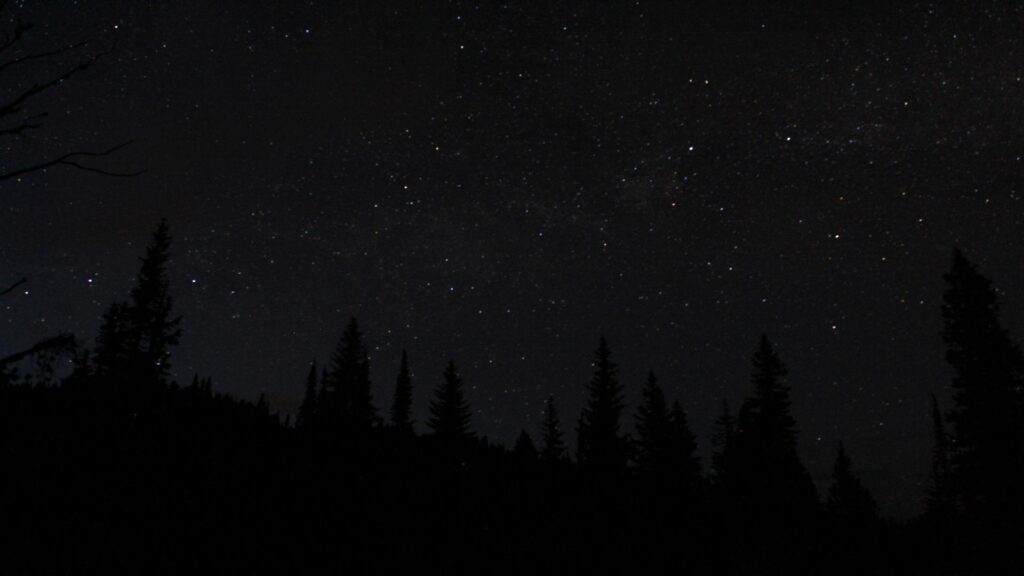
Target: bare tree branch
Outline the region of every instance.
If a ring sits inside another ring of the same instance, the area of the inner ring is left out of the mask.
[[[33,60],[46,58],[59,55],[88,45],[91,41],[87,40],[60,48],[55,49],[50,51],[31,54],[10,60],[0,64],[0,73],[6,69],[19,64]]]
[[[97,152],[90,151],[72,152],[44,162],[18,169],[5,173],[0,173],[0,182],[18,177],[22,175],[60,165],[70,166],[83,171],[92,172],[113,177],[133,177],[143,174],[145,170],[129,172],[116,172],[81,164],[79,161],[71,159],[79,156],[90,157],[105,157],[131,144],[131,140],[103,151]]]
[[[67,349],[76,346],[74,335],[65,333],[42,340],[31,347],[25,350],[12,354],[0,359],[0,368],[18,361],[26,357],[51,349]]]
[[[23,277],[7,288],[1,291],[0,292],[0,296],[3,296],[13,291],[19,286],[27,281],[27,278]]]

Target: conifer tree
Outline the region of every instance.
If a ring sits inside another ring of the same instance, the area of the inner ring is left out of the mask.
[[[689,425],[686,414],[678,401],[674,401],[667,417],[666,445],[667,449],[666,469],[669,478],[682,487],[694,487],[700,483],[702,478],[700,460],[697,454],[697,440]]]
[[[546,461],[551,462],[558,461],[562,459],[565,453],[565,449],[559,416],[558,415],[553,396],[549,395],[546,403],[544,419],[542,425],[542,445],[541,458]]]
[[[131,378],[139,380],[139,385],[166,385],[170,367],[170,349],[180,341],[179,317],[172,317],[172,299],[169,293],[167,269],[171,239],[166,220],[161,219],[149,243],[133,288],[127,310],[128,322],[128,343]]]
[[[785,382],[787,371],[766,336],[762,335],[753,359],[753,374],[754,394],[744,402],[738,417],[733,464],[740,488],[748,504],[768,514],[780,517],[784,514],[791,518],[814,511],[818,504],[816,490],[797,453],[795,422],[790,413],[789,389]]]
[[[328,374],[327,387],[328,393],[324,408],[328,418],[333,421],[335,426],[348,431],[364,431],[371,427],[376,417],[376,410],[373,405],[369,375],[369,359],[357,320],[353,317],[349,322],[343,335],[340,339],[332,358],[331,370]]]
[[[617,367],[611,359],[611,353],[602,335],[596,353],[593,378],[588,386],[588,401],[581,414],[577,429],[577,457],[580,465],[603,474],[620,472],[625,468],[628,452],[626,438],[620,434],[621,416],[624,406],[622,389],[617,377]]]
[[[949,437],[946,431],[943,417],[936,396],[931,394],[931,412],[933,431],[933,438],[932,459],[926,505],[926,514],[936,521],[946,521],[953,515],[953,501],[950,483],[951,479],[949,455]]]
[[[712,456],[712,473],[716,483],[723,483],[731,470],[731,459],[733,455],[736,430],[735,429],[735,421],[732,415],[728,402],[723,400],[721,413],[714,423],[711,440],[715,450]]]
[[[400,367],[396,382],[394,396],[391,408],[391,424],[396,430],[407,433],[411,433],[413,429],[413,423],[411,415],[412,397],[411,376],[409,371],[407,354],[404,349],[401,356]]]
[[[442,381],[436,389],[430,408],[431,415],[427,423],[436,436],[447,439],[462,439],[470,437],[471,412],[468,402],[465,400],[462,381],[457,372],[454,362],[450,360],[445,370]]]
[[[113,302],[103,315],[96,342],[95,354],[96,376],[105,382],[113,378],[124,379],[127,375],[130,352],[129,345],[129,325],[127,305],[121,302]]]
[[[1021,486],[1024,482],[1024,413],[1021,392],[1022,353],[999,323],[997,295],[988,279],[980,274],[959,250],[954,250],[951,271],[943,276],[948,286],[943,298],[942,313],[944,324],[943,337],[947,347],[946,358],[954,371],[953,383],[955,406],[949,415],[955,434],[955,451],[951,454],[958,491],[968,511],[995,518],[1021,504]]]
[[[537,451],[533,442],[526,430],[522,429],[515,443],[513,451],[517,458],[523,461],[531,461],[537,458]]]
[[[316,417],[318,397],[317,384],[317,368],[315,359],[311,364],[307,375],[304,396],[297,415],[296,422],[296,427],[301,429],[312,427]]]
[[[637,466],[640,471],[647,473],[663,473],[667,471],[671,457],[669,442],[669,421],[668,410],[663,392],[658,384],[653,371],[651,371],[642,390],[642,401],[636,412],[636,429],[638,438],[637,447]]]
[[[877,520],[877,506],[873,498],[866,488],[862,486],[860,479],[853,473],[850,460],[846,453],[842,443],[840,441],[832,475],[832,483],[829,488],[826,504],[826,511],[835,518],[844,522],[858,524]]]

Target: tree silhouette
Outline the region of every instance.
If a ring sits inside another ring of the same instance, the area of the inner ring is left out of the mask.
[[[671,456],[671,448],[669,444],[669,415],[664,395],[652,370],[648,376],[642,391],[642,401],[636,412],[637,450],[637,467],[641,472],[650,473],[663,473],[667,470]]]
[[[166,220],[161,219],[148,245],[130,297],[130,303],[127,309],[129,360],[131,377],[144,386],[165,386],[170,369],[170,349],[180,341],[179,317],[171,317],[172,299],[169,293],[167,269],[171,239]]]
[[[551,462],[562,460],[565,452],[565,448],[560,421],[554,401],[554,397],[549,395],[546,403],[544,419],[542,423],[542,443],[541,458],[546,461]]]
[[[862,524],[877,521],[877,506],[873,498],[866,488],[862,486],[860,479],[852,471],[851,462],[845,451],[844,445],[840,442],[838,448],[832,476],[832,483],[829,488],[826,504],[826,511],[834,518],[849,524]]]
[[[315,420],[318,407],[318,383],[317,378],[318,376],[316,363],[315,359],[311,364],[307,375],[303,399],[298,412],[296,420],[296,427],[302,429],[307,429],[312,427]]]
[[[349,321],[332,357],[331,368],[327,375],[327,395],[326,402],[321,398],[327,416],[335,426],[350,432],[365,431],[371,427],[376,417],[376,411],[372,403],[371,386],[369,375],[369,359],[357,320],[353,317]]]
[[[762,335],[753,358],[753,374],[754,394],[743,403],[737,421],[737,433],[735,439],[735,468],[746,502],[763,513],[779,518],[785,515],[792,517],[811,512],[818,504],[815,488],[797,453],[795,422],[790,413],[789,389],[785,382],[787,371],[766,336]]]
[[[955,432],[956,448],[952,455],[957,486],[968,510],[995,517],[1005,514],[1020,503],[1020,486],[1024,479],[1024,416],[1021,394],[1021,353],[999,322],[997,296],[988,279],[980,274],[959,250],[954,250],[952,268],[944,277],[948,285],[943,297],[942,313],[944,322],[943,338],[947,346],[946,358],[954,371],[955,407],[949,415]]]
[[[435,391],[434,398],[430,404],[430,411],[431,415],[427,423],[436,436],[447,439],[462,439],[470,437],[471,410],[468,403],[465,399],[462,382],[456,370],[454,361],[450,360],[445,369],[442,381]]]
[[[728,402],[723,400],[721,413],[714,423],[711,438],[715,450],[712,455],[712,473],[716,483],[723,483],[732,469],[731,460],[733,456],[736,431],[736,424],[731,412]]]
[[[697,454],[697,440],[689,425],[687,416],[678,401],[674,401],[667,418],[666,445],[667,449],[666,468],[667,475],[678,486],[682,488],[692,488],[698,485],[702,480],[700,459]]]
[[[626,438],[620,434],[621,416],[624,406],[622,390],[617,377],[617,367],[611,359],[611,353],[603,336],[599,342],[594,363],[594,374],[588,386],[588,401],[581,414],[577,429],[577,457],[581,466],[600,473],[616,473],[624,469],[628,454]]]
[[[945,522],[949,520],[954,511],[950,469],[949,436],[946,430],[943,417],[936,396],[931,394],[931,413],[933,433],[932,459],[926,503],[926,513],[934,522]]]
[[[35,27],[16,18],[12,20],[13,26],[0,37],[0,75],[5,79],[14,79],[1,92],[6,96],[0,102],[0,137],[23,138],[43,126],[48,113],[34,107],[34,103],[46,101],[46,93],[63,85],[73,77],[91,67],[94,62],[110,53],[111,49],[93,50],[96,42],[86,40],[53,48],[30,52],[19,50],[25,36]],[[0,172],[0,182],[12,180],[56,166],[67,166],[78,170],[116,177],[129,177],[139,175],[140,171],[124,172],[105,169],[85,163],[86,159],[110,156],[131,143],[127,142],[101,151],[87,150],[67,153],[44,160],[31,160],[19,167],[8,167]],[[30,83],[18,81],[23,78],[38,77],[38,73],[21,69],[58,60],[69,55],[75,57],[78,62],[61,70],[49,73],[45,79]],[[4,10],[6,2],[0,2],[0,15]]]
[[[513,452],[521,462],[526,462],[531,461],[537,458],[537,451],[533,442],[526,430],[522,429],[515,442]]]
[[[411,376],[409,371],[407,354],[404,349],[401,356],[400,367],[396,382],[390,415],[391,419],[391,425],[397,430],[407,433],[411,433],[413,429],[413,423],[411,415],[412,397]]]

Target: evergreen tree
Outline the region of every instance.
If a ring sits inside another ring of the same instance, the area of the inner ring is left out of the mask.
[[[955,406],[950,415],[955,434],[955,451],[951,454],[958,491],[969,511],[992,518],[1007,514],[1020,503],[1019,488],[1024,481],[1024,414],[1021,399],[1021,353],[999,322],[997,296],[988,279],[980,274],[959,250],[955,250],[951,270],[944,278],[949,286],[943,297],[942,314],[944,322],[943,338],[947,346],[946,358],[954,371],[953,383]]]
[[[712,456],[712,473],[716,482],[720,484],[726,480],[731,468],[730,462],[733,454],[736,430],[736,426],[728,402],[723,399],[722,406],[722,412],[713,425],[711,440],[715,450]]]
[[[449,439],[469,438],[471,434],[470,430],[471,416],[470,407],[464,396],[463,384],[456,370],[454,363],[451,359],[445,370],[442,381],[435,391],[434,399],[430,402],[430,415],[428,425],[437,437]]]
[[[317,372],[316,361],[314,360],[311,365],[307,375],[304,396],[297,415],[296,422],[296,428],[312,428],[316,417],[318,397],[317,396]]]
[[[328,418],[333,421],[335,426],[348,431],[364,431],[371,427],[376,417],[376,410],[372,404],[371,385],[369,377],[369,357],[363,342],[357,320],[353,317],[349,322],[343,335],[340,339],[332,358],[331,370],[328,374],[327,387],[328,394],[324,405]]]
[[[826,511],[835,518],[849,524],[854,523],[858,524],[877,520],[877,506],[873,498],[866,488],[862,486],[860,479],[852,471],[851,462],[845,451],[843,444],[840,441],[837,453],[826,505]]]
[[[946,521],[953,515],[953,501],[950,483],[949,438],[945,428],[944,421],[936,396],[931,394],[931,412],[933,431],[933,438],[932,459],[927,498],[926,514],[936,521]]]
[[[674,401],[667,417],[666,445],[667,449],[666,469],[668,476],[678,485],[692,488],[700,483],[702,478],[700,460],[697,454],[697,440],[689,425],[686,414],[678,401]]]
[[[523,461],[531,461],[537,458],[537,451],[533,442],[526,430],[523,429],[517,439],[514,446],[513,452],[517,458]]]
[[[617,377],[617,367],[611,359],[611,353],[602,335],[596,353],[594,374],[588,388],[588,401],[581,414],[577,429],[577,455],[580,465],[600,473],[617,473],[625,468],[627,456],[627,440],[620,432],[620,422],[624,404],[621,386]]]
[[[133,288],[127,310],[128,322],[128,346],[131,377],[139,380],[140,385],[166,385],[170,367],[170,349],[180,341],[179,317],[171,317],[172,299],[169,293],[167,269],[171,239],[166,220],[162,218],[149,243]]]
[[[668,443],[669,429],[669,415],[664,395],[653,372],[649,372],[647,380],[642,390],[642,401],[636,412],[636,429],[638,437],[637,466],[640,471],[647,473],[663,473],[667,470],[672,454]]]
[[[113,302],[103,315],[96,342],[95,355],[96,376],[106,383],[113,378],[124,379],[127,375],[130,352],[129,345],[129,321],[127,305],[120,302]]]
[[[565,449],[559,416],[558,415],[553,396],[549,395],[546,405],[544,419],[542,425],[542,445],[541,458],[546,461],[551,462],[558,461],[562,459],[564,455]]]
[[[762,335],[753,359],[753,374],[754,394],[744,402],[738,417],[733,464],[741,496],[752,509],[776,518],[794,518],[813,511],[818,505],[815,488],[797,453],[795,422],[790,413],[789,389],[785,382],[787,371],[766,336]]]
[[[411,415],[412,397],[411,377],[408,366],[407,352],[403,349],[401,357],[400,367],[396,382],[394,396],[391,408],[391,424],[397,430],[407,433],[411,433],[413,429],[413,423]]]

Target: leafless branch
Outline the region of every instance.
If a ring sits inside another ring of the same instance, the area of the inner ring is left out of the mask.
[[[10,60],[0,64],[0,72],[19,64],[34,60],[56,56],[88,45],[91,41],[87,40],[45,52],[31,54]]]
[[[74,157],[103,157],[108,156],[132,143],[128,141],[106,150],[98,152],[88,151],[72,152],[50,160],[18,169],[5,173],[0,173],[0,182],[18,177],[22,175],[60,165],[73,167],[77,169],[113,177],[134,177],[146,172],[142,170],[129,172],[116,172],[82,164]]]
[[[1,291],[0,292],[0,296],[3,296],[13,291],[19,286],[27,281],[27,279],[23,277],[7,288]]]
[[[75,339],[73,335],[65,333],[42,340],[31,347],[25,350],[12,354],[0,359],[0,368],[18,361],[29,356],[51,349],[67,349],[75,347]]]

